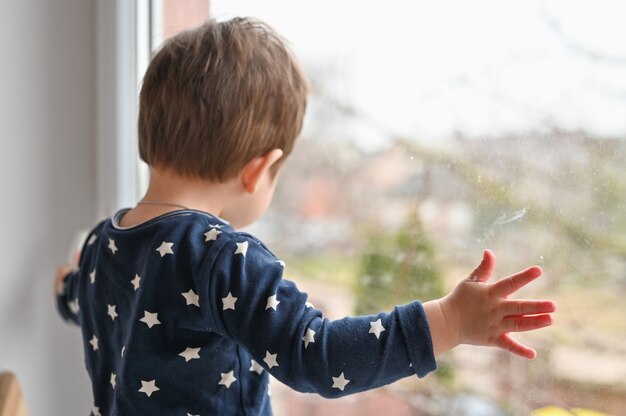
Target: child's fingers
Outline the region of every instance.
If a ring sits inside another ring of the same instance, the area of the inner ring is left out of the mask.
[[[541,268],[536,265],[525,270],[502,279],[492,285],[491,290],[494,295],[501,297],[506,297],[517,291],[540,276],[542,272]]]
[[[486,282],[492,276],[495,265],[495,254],[490,250],[486,249],[483,254],[483,258],[481,262],[469,275],[468,279],[474,282]]]
[[[514,339],[508,334],[504,333],[496,341],[496,346],[497,346],[519,356],[530,359],[534,359],[537,355],[535,350],[531,348],[524,345],[518,341]]]
[[[502,312],[506,316],[512,316],[535,315],[556,312],[556,306],[554,302],[545,300],[508,300],[503,302]]]
[[[538,329],[552,325],[553,321],[552,316],[548,314],[541,314],[543,315],[527,316],[517,316],[504,318],[502,322],[503,326],[503,332],[524,332]]]

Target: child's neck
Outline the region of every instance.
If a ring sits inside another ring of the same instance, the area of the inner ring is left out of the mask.
[[[220,217],[225,208],[235,196],[231,182],[222,183],[194,180],[175,175],[169,172],[151,169],[150,183],[147,191],[136,207],[127,212],[120,221],[120,225],[124,227],[134,226],[166,213],[182,209],[193,209],[209,213]],[[148,203],[140,203],[144,200]]]

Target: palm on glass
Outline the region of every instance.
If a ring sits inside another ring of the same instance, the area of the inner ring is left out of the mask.
[[[509,333],[531,331],[551,325],[553,321],[552,313],[557,309],[555,303],[549,300],[534,300],[508,299],[518,290],[541,276],[542,270],[538,266],[534,266],[489,284],[495,265],[495,255],[489,250],[485,250],[482,261],[470,275],[459,283],[452,292],[440,300],[441,311],[454,344],[467,344],[498,347],[520,356],[531,359],[536,358],[536,351],[513,338]]]

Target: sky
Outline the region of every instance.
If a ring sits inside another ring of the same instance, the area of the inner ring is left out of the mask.
[[[237,15],[258,17],[271,25],[288,40],[310,76],[318,79],[318,87],[366,116],[382,129],[376,129],[354,122],[350,130],[374,147],[389,132],[407,137],[445,139],[460,133],[469,137],[498,136],[535,131],[549,131],[555,128],[570,131],[582,130],[597,136],[626,138],[626,26],[623,22],[626,11],[626,0],[538,0],[410,1],[390,0],[383,2],[348,0],[335,1],[241,0],[211,0],[212,16],[223,19]]]

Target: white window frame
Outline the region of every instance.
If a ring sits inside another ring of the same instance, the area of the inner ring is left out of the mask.
[[[144,191],[147,183],[147,170],[138,157],[137,140],[137,129],[138,97],[140,82],[151,54],[150,29],[151,21],[150,0],[98,0],[96,7],[96,107],[96,154],[97,216],[101,218],[111,215],[120,208],[133,206]]]

